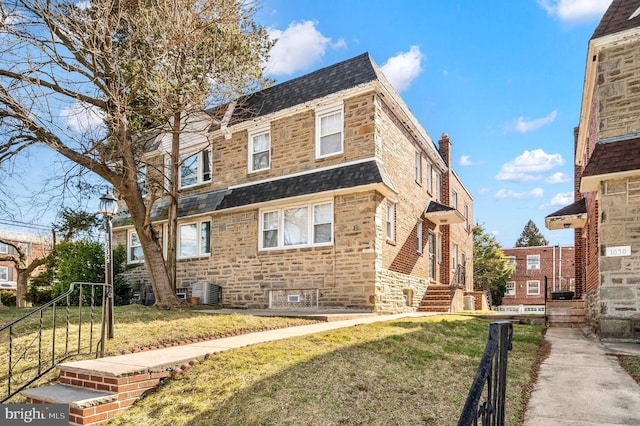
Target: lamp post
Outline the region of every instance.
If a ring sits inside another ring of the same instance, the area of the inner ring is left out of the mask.
[[[114,335],[113,332],[113,302],[114,298],[113,291],[113,286],[112,237],[111,218],[116,214],[118,207],[116,198],[109,192],[108,192],[100,198],[99,212],[105,217],[105,250],[104,254],[105,260],[105,289],[103,293],[103,315],[106,319],[107,338],[112,339]],[[103,323],[103,338],[104,336],[104,321]],[[102,343],[104,346],[104,337]]]

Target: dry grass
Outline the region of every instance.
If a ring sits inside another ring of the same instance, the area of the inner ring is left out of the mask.
[[[235,314],[231,315],[218,315],[196,311],[179,310],[175,311],[159,311],[153,307],[133,306],[116,307],[114,311],[114,339],[108,340],[105,349],[105,355],[114,355],[122,353],[159,347],[175,343],[182,343],[196,339],[211,339],[223,336],[227,333],[244,333],[272,328],[278,328],[311,323],[315,321],[275,317],[269,318]],[[89,330],[90,312],[88,308],[83,309],[82,318],[83,327],[80,341],[78,344],[78,309],[70,310],[70,323],[67,342],[67,331],[62,322],[66,316],[65,309],[59,309],[57,315],[55,355],[52,343],[53,330],[52,311],[47,309],[42,317],[42,331],[40,344],[40,316],[36,317],[14,328],[11,337],[13,341],[11,358],[13,369],[12,389],[16,389],[31,380],[36,373],[39,358],[43,370],[52,367],[68,353],[89,353],[96,348],[101,332],[99,325],[100,312],[94,312],[95,319],[98,323],[94,326],[92,337]],[[0,379],[1,399],[6,396],[9,362],[9,330],[5,330],[0,336]],[[17,308],[1,307],[0,312],[0,325],[9,323],[32,310],[28,308]],[[37,386],[54,380],[56,376],[55,369],[32,385]],[[71,358],[75,360],[95,357],[95,355],[84,355]],[[12,402],[18,402],[20,397],[16,397]]]
[[[617,358],[621,365],[631,376],[639,385],[640,383],[640,356],[618,355]]]
[[[112,423],[121,425],[139,424],[170,425],[432,425],[456,424],[486,343],[489,321],[447,315],[417,319],[408,319],[364,325],[247,347],[219,354],[188,370],[148,396]],[[513,350],[510,354],[507,396],[507,424],[514,425],[522,424],[521,418],[526,405],[526,397],[542,338],[542,327],[515,325]]]

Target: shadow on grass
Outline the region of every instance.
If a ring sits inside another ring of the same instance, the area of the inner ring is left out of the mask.
[[[115,424],[233,425],[443,425],[457,422],[487,339],[489,321],[479,320],[434,322],[417,319],[371,324],[258,345],[222,353],[192,368],[183,376],[172,381],[118,419]],[[519,412],[524,409],[519,402],[519,397],[528,383],[538,346],[529,338],[521,342],[519,336],[537,335],[539,344],[542,332],[540,327],[515,326],[514,349],[511,353],[508,386],[507,424],[519,424]]]

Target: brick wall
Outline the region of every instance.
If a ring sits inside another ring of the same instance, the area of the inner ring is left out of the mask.
[[[516,295],[505,295],[502,302],[503,305],[533,305],[544,304],[545,275],[547,277],[549,297],[554,288],[554,275],[555,277],[555,290],[564,291],[575,276],[574,255],[574,247],[570,246],[557,247],[551,246],[541,246],[539,247],[528,247],[503,249],[505,256],[516,256],[516,265],[514,273],[509,281],[516,281]],[[527,259],[528,255],[540,255],[540,269],[527,269]],[[527,295],[527,281],[540,281],[540,293],[536,295]]]

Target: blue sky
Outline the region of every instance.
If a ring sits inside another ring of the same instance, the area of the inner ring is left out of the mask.
[[[573,231],[547,231],[543,217],[573,201],[573,128],[578,124],[588,41],[611,0],[502,0],[480,1],[396,0],[392,2],[364,0],[260,0],[256,21],[267,28],[271,37],[278,40],[267,65],[267,76],[281,82],[366,52],[372,56],[434,141],[443,133],[448,133],[453,143],[454,168],[474,198],[474,219],[495,235],[503,247],[512,247],[529,219],[533,219],[551,244],[573,244]],[[34,149],[28,158],[16,164],[14,174],[30,178],[13,183],[15,193],[19,192],[21,183],[35,181],[64,173],[63,163],[45,149]],[[17,200],[22,208],[17,219],[47,225],[54,220],[53,211],[44,214],[30,202]],[[80,204],[89,209],[96,207],[92,201],[68,199],[68,205]],[[80,125],[69,119],[69,127]]]
[[[396,0],[392,2],[357,0],[292,1],[284,0],[263,0],[256,20],[268,28],[272,38],[278,38],[267,68],[269,76],[281,82],[367,51],[381,68],[434,141],[447,132],[453,142],[454,168],[474,198],[474,219],[495,235],[503,247],[512,247],[529,219],[534,221],[551,244],[573,244],[572,230],[549,231],[544,226],[544,217],[573,201],[573,128],[578,124],[588,41],[611,0],[556,0],[434,1]]]

